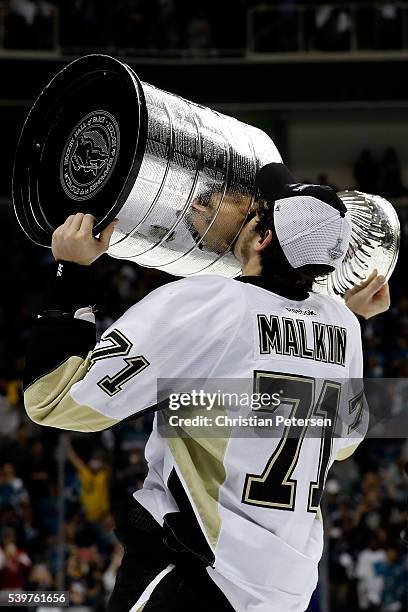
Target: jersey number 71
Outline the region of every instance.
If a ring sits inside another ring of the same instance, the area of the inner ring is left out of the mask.
[[[315,379],[310,377],[270,372],[256,371],[254,375],[254,391],[261,393],[279,393],[281,402],[291,407],[290,418],[305,419],[312,417],[329,419],[331,424],[322,427],[317,475],[316,481],[310,482],[307,511],[313,513],[317,512],[323,491],[332,445],[332,436],[336,423],[341,391],[341,383],[325,380],[318,399],[315,404]],[[291,424],[285,427],[278,445],[261,474],[247,474],[243,491],[242,502],[246,504],[293,511],[295,507],[297,481],[291,478],[297,464],[307,429],[306,425],[293,435]]]

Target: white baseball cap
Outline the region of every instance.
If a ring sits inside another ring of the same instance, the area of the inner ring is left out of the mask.
[[[331,187],[322,185],[313,185],[296,183],[291,174],[284,164],[272,163],[262,168],[258,176],[258,187],[260,197],[265,199],[274,210],[274,224],[276,236],[285,256],[292,267],[297,268],[312,264],[322,264],[330,266],[335,269],[340,265],[347,251],[351,233],[351,219],[344,204]]]

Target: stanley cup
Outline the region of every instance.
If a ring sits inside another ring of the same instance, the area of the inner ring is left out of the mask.
[[[141,82],[129,66],[106,55],[89,55],[72,62],[53,79],[37,99],[26,121],[19,142],[14,169],[13,196],[16,215],[23,230],[37,244],[49,246],[53,230],[65,221],[68,215],[83,212],[94,214],[97,221],[95,228],[96,235],[115,218],[119,219],[108,250],[109,255],[180,276],[208,273],[234,277],[240,273],[240,265],[231,252],[231,248],[256,197],[256,179],[259,169],[270,162],[283,163],[275,144],[264,132],[222,114]],[[354,262],[363,260],[363,270],[376,266],[369,247],[372,213],[364,209],[366,233],[347,262],[347,279],[341,276],[342,284],[336,279],[326,286],[328,291],[341,293],[360,277],[362,268],[354,268]],[[395,264],[399,233],[394,218],[388,231],[395,234],[392,257],[381,262],[381,272],[390,275]],[[376,225],[375,248],[384,251],[381,231]],[[392,212],[384,215],[384,229]]]
[[[119,220],[108,251],[111,256],[132,261],[144,266],[157,268],[175,275],[185,276],[202,272],[234,276],[240,272],[239,264],[231,254],[230,247],[240,230],[255,196],[255,180],[259,168],[270,162],[283,162],[277,149],[266,133],[231,118],[141,82],[128,65],[106,56],[94,55],[75,60],[55,77],[34,104],[22,132],[15,163],[13,195],[17,217],[24,231],[37,243],[49,246],[53,230],[71,213],[90,212],[97,218],[96,233],[117,216]]]

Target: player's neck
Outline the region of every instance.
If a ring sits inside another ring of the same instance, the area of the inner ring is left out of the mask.
[[[242,269],[242,276],[261,276],[262,270],[262,269],[259,256],[257,257],[253,257],[246,262]]]

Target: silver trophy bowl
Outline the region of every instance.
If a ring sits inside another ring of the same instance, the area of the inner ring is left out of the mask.
[[[338,194],[350,213],[352,222],[352,230],[349,247],[341,265],[338,269],[317,284],[317,289],[329,295],[342,295],[356,284],[360,283],[370,275],[375,269],[388,280],[394,270],[398,257],[400,241],[400,225],[398,217],[394,208],[390,202],[380,196],[368,194],[357,191],[345,191]]]
[[[108,255],[180,276],[211,273],[232,277],[240,274],[240,266],[231,249],[256,198],[256,179],[260,168],[269,163],[282,164],[282,158],[270,137],[260,130],[217,112],[141,82],[133,70],[125,63],[105,55],[89,55],[72,62],[54,77],[35,102],[24,125],[17,149],[13,178],[13,198],[16,215],[22,229],[37,244],[50,247],[53,231],[70,215],[80,212],[93,214],[96,219],[95,236],[115,218],[119,220],[110,243]],[[322,283],[328,293],[342,293],[372,267],[389,276],[392,270],[398,253],[398,221],[392,206],[379,197],[345,192],[342,196],[353,217],[353,236],[343,267]]]

